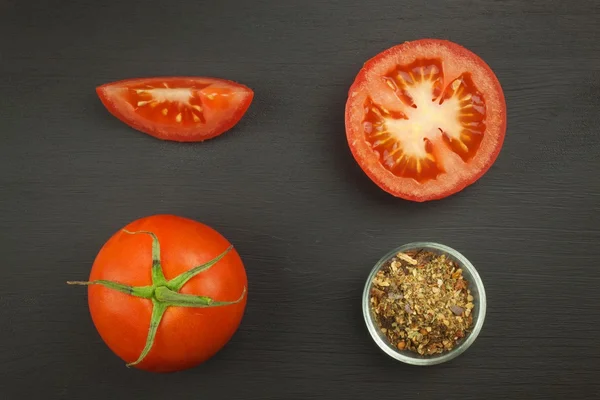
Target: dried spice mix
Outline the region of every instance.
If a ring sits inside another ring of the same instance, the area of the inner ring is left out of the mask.
[[[379,328],[393,346],[401,350],[408,350],[423,355],[439,354],[454,348],[458,342],[469,333],[473,323],[473,298],[468,287],[468,283],[463,277],[461,268],[452,260],[446,256],[423,250],[400,253],[388,260],[375,276],[371,290],[370,302],[372,311]]]

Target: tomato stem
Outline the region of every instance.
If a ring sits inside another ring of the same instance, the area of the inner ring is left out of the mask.
[[[137,231],[133,232],[123,229],[123,232],[133,235],[138,234],[146,234],[151,236],[152,240],[152,266],[151,270],[152,274],[152,282],[155,287],[166,284],[166,279],[164,276],[163,271],[161,266],[160,251],[160,245],[159,241],[157,237],[153,232],[145,231]]]
[[[204,296],[198,296],[178,293],[173,291],[166,287],[162,286],[155,289],[155,297],[158,301],[171,306],[204,308],[224,306],[239,303],[243,298],[246,292],[246,288],[244,287],[242,294],[237,300],[231,301],[214,301],[212,298]]]
[[[195,267],[183,273],[167,282],[166,286],[170,289],[174,291],[178,291],[192,278],[202,272],[207,270],[221,260],[234,246],[229,246],[225,251],[213,259],[202,265]]]
[[[155,299],[152,299],[153,306],[150,324],[147,338],[145,346],[137,360],[133,362],[126,364],[127,367],[130,367],[139,363],[145,358],[152,348],[155,336],[163,316],[169,305],[162,303]]]
[[[97,280],[95,281],[68,281],[67,284],[72,285],[83,285],[87,286],[92,285],[101,285],[106,287],[135,297],[146,298],[148,299],[153,297],[155,288],[154,286],[145,286],[135,287],[114,282],[105,280]]]

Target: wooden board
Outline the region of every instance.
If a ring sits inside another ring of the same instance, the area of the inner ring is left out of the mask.
[[[600,23],[598,1],[373,0],[305,1],[58,1],[0,1],[0,92],[2,144],[0,148],[0,274],[0,384],[4,398],[165,399],[301,399],[316,398],[373,399],[582,399],[600,396],[600,217]],[[348,88],[363,62],[393,44],[424,37],[452,39],[480,55],[497,72],[509,105],[506,143],[495,166],[476,185],[444,201],[422,204],[404,202],[387,195],[368,180],[351,157],[344,134],[344,107]],[[245,261],[250,281],[248,309],[239,331],[227,347],[208,363],[180,374],[155,375],[129,369],[101,341],[88,314],[85,289],[65,286],[65,280],[86,279],[96,253],[111,234],[131,220],[154,213],[171,213],[193,218],[215,227],[233,242]],[[393,247],[416,239],[446,243],[464,253],[479,270],[488,292],[488,316],[480,336],[468,352],[448,364],[430,368],[409,367],[380,353],[365,329],[359,304],[365,278],[379,257]],[[209,75],[240,81],[256,90],[255,100],[244,120],[225,136],[202,144],[163,143],[128,128],[107,113],[95,95],[94,86],[117,79],[154,75]]]

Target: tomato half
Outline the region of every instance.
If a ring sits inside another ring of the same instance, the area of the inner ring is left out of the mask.
[[[159,215],[138,219],[113,235],[104,245],[94,261],[89,280],[85,282],[68,282],[74,284],[88,285],[88,303],[93,322],[101,337],[112,351],[131,366],[154,372],[169,372],[190,368],[207,360],[215,354],[228,342],[239,326],[244,312],[247,298],[247,278],[242,261],[227,239],[210,227],[190,219],[169,215]]]
[[[444,198],[461,190],[478,180],[494,163],[502,147],[506,128],[506,110],[504,94],[497,78],[488,65],[476,55],[457,44],[445,40],[424,39],[401,44],[384,51],[365,63],[350,89],[346,107],[345,120],[347,139],[354,158],[367,175],[381,188],[394,196],[414,201],[425,201]]]
[[[160,139],[183,142],[203,141],[218,136],[236,125],[250,106],[254,93],[250,88],[234,82],[221,79],[204,77],[157,77],[123,80],[102,85],[96,89],[98,96],[110,113],[133,128]]]

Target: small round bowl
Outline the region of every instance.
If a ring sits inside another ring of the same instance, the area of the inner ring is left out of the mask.
[[[403,245],[391,251],[380,259],[372,270],[367,280],[362,297],[362,308],[366,325],[373,339],[382,350],[391,357],[404,363],[421,366],[430,366],[450,361],[468,349],[477,337],[483,325],[486,313],[486,297],[483,283],[474,266],[459,252],[447,246],[430,242],[415,242]],[[456,347],[449,351],[434,355],[421,355],[408,350],[399,350],[394,346],[390,344],[384,334],[380,330],[372,314],[370,303],[370,294],[374,277],[387,261],[400,252],[421,249],[439,254],[444,254],[458,264],[463,271],[463,276],[469,283],[469,288],[474,299],[473,327],[470,333],[463,338]]]

